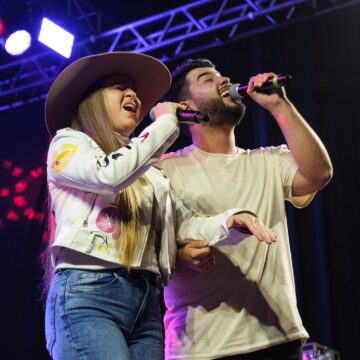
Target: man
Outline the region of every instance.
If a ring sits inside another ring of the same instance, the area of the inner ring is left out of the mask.
[[[284,201],[288,200],[296,207],[301,208],[309,204],[317,191],[324,187],[332,177],[332,166],[328,155],[321,141],[288,99],[283,88],[264,93],[255,90],[276,75],[272,73],[259,74],[250,79],[247,92],[249,97],[270,112],[282,131],[288,145],[247,150],[236,147],[234,131],[245,113],[245,107],[242,101],[233,101],[229,95],[230,79],[221,75],[208,59],[187,60],[173,73],[173,84],[168,94],[169,101],[178,102],[190,109],[207,113],[210,118],[208,123],[187,125],[193,141],[191,146],[165,156],[162,161],[162,166],[177,194],[195,209],[207,214],[214,214],[231,207],[241,207],[253,212],[277,235],[277,241],[271,245],[258,239],[250,234],[232,238],[210,250],[203,242],[192,242],[180,250],[176,274],[165,290],[165,300],[167,311],[164,319],[166,336],[166,359],[205,359],[302,359],[301,345],[309,337],[302,324],[297,307]],[[208,271],[193,271],[194,264],[203,269]],[[216,264],[211,266],[212,254]]]

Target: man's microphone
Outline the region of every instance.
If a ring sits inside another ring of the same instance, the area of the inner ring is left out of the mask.
[[[210,121],[209,120],[209,116],[206,114],[198,111],[190,110],[184,110],[177,108],[176,111],[176,115],[178,119],[178,122],[182,124],[197,124]],[[150,111],[149,115],[152,121],[155,121],[154,109],[153,107]]]
[[[270,79],[260,87],[255,87],[256,92],[263,92],[269,90],[278,89],[288,84],[291,80],[292,79],[290,75],[278,75]],[[241,100],[243,95],[247,94],[248,85],[241,86],[240,84],[234,84],[230,87],[229,92],[229,94],[233,101]]]

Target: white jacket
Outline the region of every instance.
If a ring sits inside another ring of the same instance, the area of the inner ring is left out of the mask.
[[[152,210],[157,212],[160,223],[156,225],[160,232],[158,241],[158,261],[164,284],[168,281],[174,267],[176,256],[176,242],[184,243],[192,239],[198,240],[205,239],[212,245],[225,238],[228,233],[226,221],[229,216],[241,210],[233,209],[213,217],[201,215],[187,208],[181,200],[171,191],[168,178],[158,169],[152,166],[177,138],[179,133],[176,116],[167,114],[160,117],[143,131],[139,137],[134,138],[125,146],[107,156],[93,139],[82,132],[67,128],[58,131],[49,148],[47,166],[48,185],[51,198],[51,209],[55,216],[56,222],[55,240],[52,246],[69,248],[104,260],[122,264],[115,250],[112,234],[115,228],[112,214],[116,213],[115,196],[141,176],[146,175],[151,184],[145,187],[147,198],[142,200],[143,216],[149,221],[143,221],[141,227],[141,249],[131,265],[136,268],[140,265],[148,236]],[[153,198],[156,204],[153,208]]]

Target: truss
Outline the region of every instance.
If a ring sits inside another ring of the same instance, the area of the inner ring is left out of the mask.
[[[100,52],[117,51],[132,51],[151,54],[165,62],[197,52],[231,42],[278,27],[357,3],[359,0],[222,0],[201,0],[130,23],[105,32],[90,35],[75,43],[73,50],[72,61],[79,57]],[[68,62],[50,50],[0,66],[0,111],[30,103],[45,98],[50,84]],[[100,29],[90,23],[91,18],[98,18],[96,13],[84,14],[75,0],[76,9],[80,12],[82,20],[86,20],[89,30],[94,32]]]

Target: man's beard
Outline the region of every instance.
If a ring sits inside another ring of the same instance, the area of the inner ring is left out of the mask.
[[[244,103],[236,103],[236,106],[228,106],[220,99],[198,100],[194,99],[199,111],[208,114],[210,119],[208,123],[205,123],[211,127],[216,127],[224,125],[231,125],[235,126],[240,123],[245,113],[246,108]]]

